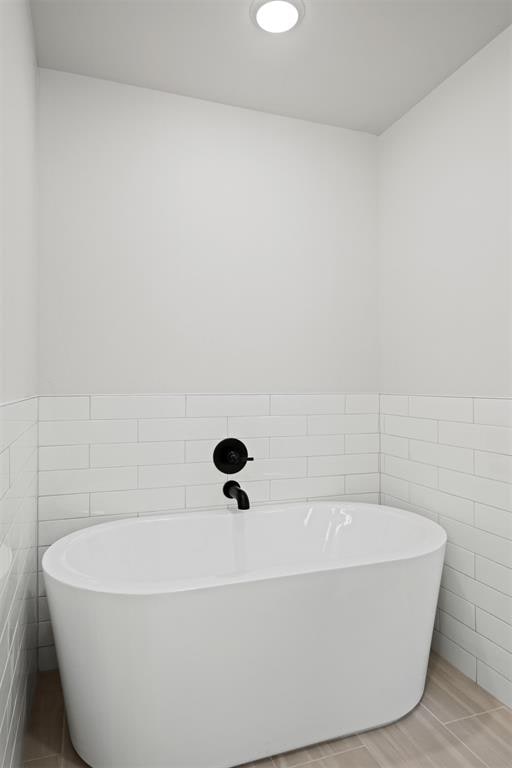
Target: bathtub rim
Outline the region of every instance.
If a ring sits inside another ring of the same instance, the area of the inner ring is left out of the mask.
[[[300,567],[278,566],[257,571],[246,571],[239,575],[229,575],[189,578],[185,581],[145,582],[128,581],[103,584],[93,580],[87,581],[83,575],[78,576],[64,567],[58,558],[72,542],[83,537],[97,535],[101,531],[115,527],[148,524],[157,521],[188,519],[192,516],[210,519],[214,516],[229,516],[237,514],[249,514],[253,511],[271,513],[283,508],[302,506],[308,502],[256,505],[247,512],[232,511],[226,508],[209,511],[181,512],[139,517],[123,517],[117,520],[87,526],[60,538],[49,547],[42,557],[42,569],[45,578],[49,577],[58,583],[71,588],[99,594],[131,597],[164,595],[209,589],[281,578],[382,565],[413,560],[434,554],[445,548],[447,541],[446,531],[436,522],[419,514],[387,505],[338,501],[331,498],[329,501],[319,500],[311,504],[337,503],[350,506],[378,508],[400,518],[412,518],[421,525],[437,534],[438,540],[435,546],[397,556],[374,558],[353,563],[328,562],[324,564],[316,563]]]

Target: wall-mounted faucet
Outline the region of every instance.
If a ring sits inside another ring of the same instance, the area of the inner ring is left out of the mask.
[[[246,510],[250,508],[249,500],[246,492],[241,488],[239,483],[235,481],[227,481],[223,487],[223,492],[226,497],[235,499],[239,510]]]
[[[235,438],[226,438],[216,445],[213,455],[213,461],[218,470],[229,475],[238,472],[243,469],[248,461],[253,461],[253,458],[248,456],[248,452],[244,443]],[[223,492],[226,497],[235,499],[237,503],[238,509],[245,510],[251,508],[247,494],[236,481],[227,481],[223,487]]]

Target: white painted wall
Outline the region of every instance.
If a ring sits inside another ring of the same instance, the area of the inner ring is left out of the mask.
[[[376,232],[376,138],[370,135],[42,69],[40,100],[40,149],[41,293],[40,388],[42,394],[106,392],[127,393],[194,391],[375,391],[377,364],[375,240]]]
[[[380,388],[382,392],[496,396],[512,395],[512,28],[508,29],[467,63],[380,137],[379,241],[380,245]]]
[[[0,403],[33,395],[36,391],[36,310],[37,282],[35,226],[35,175],[36,73],[32,29],[28,4],[23,0],[3,0],[0,4]]]
[[[499,397],[512,394],[511,224],[512,146],[512,92],[511,33],[508,29],[377,140],[368,135],[48,70],[41,71],[41,288],[40,391],[45,394],[112,392],[357,390]],[[379,318],[376,312],[375,163],[379,149]],[[377,377],[378,336],[380,332],[380,381]]]

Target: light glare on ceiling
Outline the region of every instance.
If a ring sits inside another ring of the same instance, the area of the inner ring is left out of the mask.
[[[303,9],[299,3],[295,1],[285,0],[269,0],[268,2],[256,3],[256,7],[253,11],[255,21],[258,26],[265,31],[275,34],[286,32],[292,29],[299,21],[303,13]]]

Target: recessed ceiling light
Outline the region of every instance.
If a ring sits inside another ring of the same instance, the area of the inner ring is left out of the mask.
[[[256,24],[265,31],[276,34],[286,32],[292,29],[302,18],[304,14],[304,6],[301,0],[254,0],[251,9],[251,15]]]

